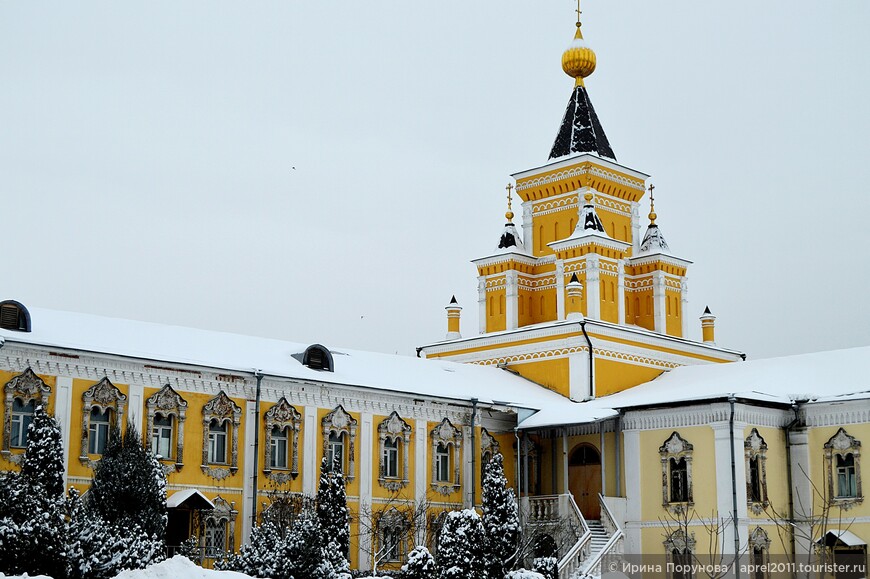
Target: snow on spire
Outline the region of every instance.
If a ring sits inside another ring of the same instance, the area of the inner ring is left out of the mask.
[[[511,192],[514,186],[510,183],[506,186],[507,194],[507,203],[508,207],[505,216],[507,222],[504,227],[497,249],[498,252],[511,251],[517,251],[522,253],[526,253],[521,237],[512,221],[514,214],[511,208]]]
[[[656,222],[657,215],[654,208],[654,192],[655,186],[651,183],[649,187],[650,197],[650,211],[649,215],[650,223],[645,234],[639,250],[639,255],[658,253],[670,254],[670,249],[661,232]]]

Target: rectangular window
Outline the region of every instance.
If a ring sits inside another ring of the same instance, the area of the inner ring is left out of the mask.
[[[837,490],[838,490],[837,497],[857,497],[857,484],[855,472],[854,456],[850,453],[845,456],[837,455],[837,477],[838,481]]]
[[[111,408],[101,412],[100,408],[95,406],[91,410],[90,414],[88,440],[88,452],[91,454],[103,454],[109,438],[111,419]]]
[[[688,502],[689,498],[688,479],[687,466],[685,458],[676,459],[671,457],[670,462],[670,471],[671,485],[670,502]]]
[[[387,439],[384,443],[383,457],[384,467],[384,476],[387,478],[398,478],[398,464],[399,460],[398,447],[398,440],[394,439]]]
[[[30,400],[25,406],[20,399],[16,398],[13,402],[12,408],[11,425],[11,440],[10,442],[12,447],[22,448],[26,447],[28,429],[33,420],[33,416],[35,411],[35,400]]]
[[[752,502],[762,502],[761,482],[760,457],[751,457],[749,464],[750,468],[750,495],[749,500]]]
[[[383,559],[389,561],[397,561],[401,560],[401,543],[402,533],[400,529],[396,528],[388,528],[383,531]]]
[[[227,423],[225,422],[219,424],[217,420],[212,420],[209,430],[208,462],[218,464],[226,464],[226,447],[227,433],[226,429]]]
[[[167,459],[171,458],[172,432],[172,416],[165,417],[160,414],[156,414],[153,421],[151,450],[154,455],[163,459]]]
[[[450,482],[450,456],[449,447],[443,443],[439,443],[436,448],[436,465],[436,480],[439,482]]]
[[[270,447],[271,449],[270,468],[286,469],[288,462],[288,451],[287,428],[283,429],[276,427],[272,430]]]
[[[333,466],[338,468],[342,473],[344,470],[344,449],[343,434],[339,434],[331,433],[329,437],[327,452],[327,456],[328,460]]]
[[[206,557],[215,558],[223,556],[226,550],[226,523],[212,519],[207,519],[205,527],[205,553]]]

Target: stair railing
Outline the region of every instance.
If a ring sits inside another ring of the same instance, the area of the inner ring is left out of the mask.
[[[599,493],[598,497],[601,510],[601,524],[610,536],[607,542],[601,549],[594,553],[584,563],[581,577],[601,577],[601,563],[604,557],[610,554],[621,555],[624,541],[624,534],[622,529],[606,502],[603,496]]]

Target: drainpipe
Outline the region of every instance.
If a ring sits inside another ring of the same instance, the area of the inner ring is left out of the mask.
[[[471,428],[471,479],[471,508],[474,508],[475,504],[476,487],[475,478],[476,473],[475,448],[476,444],[475,427],[477,412],[478,398],[471,398],[472,407]]]
[[[254,437],[254,464],[253,475],[252,512],[251,517],[252,523],[252,529],[256,527],[257,517],[258,483],[259,459],[259,436],[260,434],[259,427],[261,392],[261,383],[263,376],[259,370],[254,370],[254,375],[256,379],[256,386],[255,409],[254,426],[255,430]]]
[[[737,504],[736,460],[734,443],[735,441],[734,432],[735,404],[736,398],[731,394],[728,399],[730,407],[730,420],[729,418],[730,434],[731,466],[732,492],[732,502],[733,510],[732,517],[734,528],[735,557],[738,557],[740,552],[740,540],[738,523]],[[740,579],[740,572],[739,565],[734,565],[735,579]]]
[[[596,392],[593,373],[594,363],[594,356],[593,347],[590,339],[585,327],[586,323],[585,319],[579,322],[581,327],[582,332],[586,340],[589,350],[589,368],[588,372],[589,384],[589,394],[591,399],[596,398]]]
[[[794,416],[792,420],[785,428],[785,442],[786,452],[787,472],[788,496],[789,504],[788,511],[789,521],[792,525],[791,539],[792,553],[796,555],[796,541],[794,529],[794,491],[792,475],[791,447],[790,440],[790,434],[792,429],[799,424],[799,402],[794,401],[791,406]]]

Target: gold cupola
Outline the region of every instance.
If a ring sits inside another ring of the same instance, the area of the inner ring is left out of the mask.
[[[596,57],[595,53],[587,44],[583,38],[581,30],[581,24],[579,20],[579,7],[578,10],[578,20],[576,23],[576,32],[573,40],[562,56],[562,67],[565,73],[575,79],[575,86],[584,86],[583,79],[591,75],[594,71],[596,67]]]

